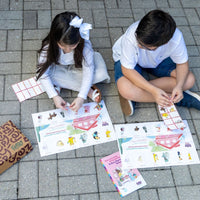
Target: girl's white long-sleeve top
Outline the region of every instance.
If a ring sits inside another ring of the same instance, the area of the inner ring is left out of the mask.
[[[84,99],[86,99],[89,91],[92,84],[94,71],[94,51],[93,51],[91,42],[89,40],[85,40],[84,44],[83,53],[82,70],[82,82],[81,87],[79,91],[78,96]],[[50,76],[50,65],[49,67],[45,72],[40,78],[39,80],[41,83],[49,98],[53,98],[53,97],[58,95],[55,89],[51,79]],[[75,63],[74,60],[74,51],[73,51],[69,53],[64,53],[62,49],[58,49],[60,50],[60,54],[59,61],[60,67],[68,65],[72,65]],[[46,49],[49,47],[47,46],[44,47],[45,50],[41,52],[40,56],[39,57],[39,64],[43,63],[46,61],[47,53]]]

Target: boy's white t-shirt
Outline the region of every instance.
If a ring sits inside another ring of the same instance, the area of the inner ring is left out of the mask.
[[[138,64],[144,68],[156,68],[162,61],[168,57],[170,57],[173,61],[173,62],[177,64],[181,64],[187,62],[188,58],[187,50],[186,47],[183,36],[181,32],[177,27],[173,36],[169,41],[169,42],[159,47],[155,50],[151,51],[144,49],[138,47],[138,43],[136,38],[135,36],[135,32],[138,26],[139,22],[138,20],[137,22],[133,23],[127,30],[115,43],[112,49],[113,51],[113,58],[115,62],[116,62],[120,60],[121,64],[126,68],[130,69],[134,69],[137,63]]]
[[[83,55],[84,59],[82,63],[82,82],[81,87],[79,91],[78,96],[84,99],[86,99],[89,91],[92,84],[94,71],[95,66],[94,65],[94,53],[91,42],[89,40],[85,40],[83,51]],[[50,68],[49,67],[39,79],[49,98],[53,98],[53,97],[58,95],[51,80]],[[75,63],[74,60],[74,51],[73,51],[69,53],[63,53],[63,50],[59,48],[60,52],[60,56],[58,62],[60,63],[60,67],[67,65],[72,65]],[[47,55],[47,51],[42,51],[39,57],[38,63],[44,63],[46,60]],[[44,49],[48,49],[48,46],[45,46]]]

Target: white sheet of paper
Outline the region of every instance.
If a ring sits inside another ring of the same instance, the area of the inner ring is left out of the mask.
[[[44,92],[44,91],[39,81],[36,81],[36,78],[34,77],[28,79],[12,85],[12,87],[19,101],[21,102],[27,99],[31,98],[40,94]]]
[[[112,141],[116,139],[114,129],[105,105],[104,101],[101,101],[99,105],[94,102],[83,104],[83,106],[79,109],[78,113],[75,113],[66,106],[67,110],[58,109],[32,114],[33,121],[40,152],[41,156],[45,156],[57,153],[71,150],[79,148],[98,144]]]
[[[170,129],[172,130],[179,129],[184,129],[185,127],[185,126],[182,119],[179,114],[174,104],[170,105],[172,106],[166,107],[161,107],[159,104],[158,107],[159,111],[161,116],[164,121],[165,125]]]
[[[196,149],[193,140],[191,133],[188,126],[187,121],[184,120],[185,128],[184,130],[176,129],[178,130],[169,130],[163,122],[151,122],[143,123],[123,124],[115,125],[114,127],[117,134],[118,139],[117,139],[122,161],[122,166],[125,168],[137,168],[158,167],[163,166],[184,165],[195,164],[200,163]]]

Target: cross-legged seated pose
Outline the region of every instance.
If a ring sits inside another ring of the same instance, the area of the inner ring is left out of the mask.
[[[152,10],[140,20],[132,24],[122,36],[117,40],[113,47],[113,58],[115,62],[114,69],[115,67],[115,80],[118,88],[122,110],[128,117],[134,113],[135,106],[135,102],[155,102],[162,106],[169,106],[173,102],[179,106],[193,107],[200,110],[200,96],[193,92],[189,91],[193,86],[195,82],[195,78],[192,72],[189,71],[187,51],[183,36],[180,30],[176,27],[176,23],[170,15],[160,10]],[[150,81],[145,79],[142,74],[142,70],[145,70],[150,73],[157,77]]]
[[[46,38],[42,42],[42,46],[39,52],[40,54],[37,75],[37,77],[50,98],[52,98],[57,108],[65,109],[66,103],[60,95],[60,88],[65,88],[79,92],[77,98],[74,99],[70,106],[73,111],[77,111],[82,105],[88,95],[94,102],[100,102],[101,98],[100,90],[93,84],[104,81],[108,83],[110,80],[105,63],[102,57],[98,52],[94,52],[90,41],[89,40],[89,29],[92,29],[91,24],[83,23],[83,19],[73,12],[64,12],[57,15],[52,22],[50,31]]]

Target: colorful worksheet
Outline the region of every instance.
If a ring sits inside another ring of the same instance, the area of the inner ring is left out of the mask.
[[[103,100],[98,104],[94,102],[84,104],[77,113],[73,112],[69,107],[66,107],[66,110],[58,109],[32,114],[33,121],[40,152],[41,156],[45,156],[57,153],[71,150],[76,149],[83,147],[94,145],[111,141],[116,140],[116,138],[112,123],[106,108],[104,101]]]
[[[187,121],[184,120],[185,127],[182,131],[181,129],[173,130],[168,129],[163,122],[159,121],[160,122],[135,123],[129,124],[123,124],[115,125],[115,130],[117,134],[118,139],[117,139],[121,157],[122,163],[123,168],[137,168],[158,167],[163,166],[184,165],[195,164],[200,163],[196,149],[193,140],[191,133],[188,126]]]
[[[164,121],[165,125],[170,129],[172,130],[179,129],[183,129],[185,128],[185,124],[184,124],[182,119],[179,114],[174,104],[172,102],[172,105],[167,107],[163,107],[159,105],[158,106],[159,111],[161,116]]]
[[[31,98],[40,94],[44,92],[44,91],[42,87],[40,82],[38,81],[36,81],[36,77],[33,77],[28,79],[12,85],[12,87],[19,101],[21,102],[27,99]]]
[[[118,152],[114,153],[101,159],[100,160],[100,161],[102,164],[113,183],[119,193],[121,197],[123,197],[141,188],[146,185],[146,183],[139,171],[136,169],[122,169],[120,154],[121,153]]]

